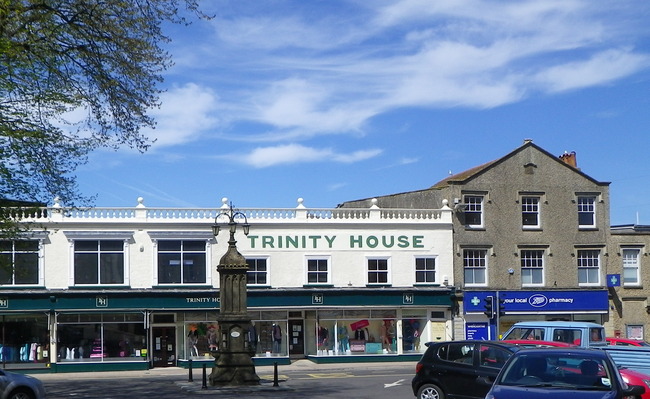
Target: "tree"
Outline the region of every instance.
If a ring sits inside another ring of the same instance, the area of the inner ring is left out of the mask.
[[[74,174],[77,167],[85,163],[90,152],[98,148],[118,148],[126,146],[145,152],[152,142],[141,133],[141,129],[156,125],[146,111],[159,105],[161,73],[171,65],[170,55],[160,47],[170,40],[161,30],[164,22],[187,23],[184,14],[207,19],[198,9],[197,0],[0,0],[0,198],[39,202],[49,202],[56,195],[66,204],[88,204],[92,199],[79,193]],[[10,228],[6,212],[0,212],[0,236]]]

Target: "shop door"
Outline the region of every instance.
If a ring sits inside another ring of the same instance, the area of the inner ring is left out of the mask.
[[[167,367],[176,366],[175,327],[152,327],[152,351],[153,367]]]
[[[300,355],[304,355],[304,329],[303,320],[288,320],[288,325],[289,356]]]

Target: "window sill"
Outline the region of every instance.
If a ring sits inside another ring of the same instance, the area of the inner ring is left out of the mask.
[[[180,288],[187,289],[193,289],[191,288],[200,289],[213,288],[213,286],[212,285],[204,284],[157,284],[159,285],[155,285],[152,287],[159,289],[176,289]]]
[[[638,290],[643,289],[643,285],[622,285],[621,287],[625,289],[627,289]]]
[[[69,289],[73,289],[71,290],[78,289],[129,289],[132,287],[129,285],[112,285],[98,284],[96,285],[79,285],[69,286]]]
[[[414,286],[423,287],[439,287],[442,285],[439,283],[415,283]]]
[[[247,285],[247,289],[255,289],[259,288],[264,289],[268,289],[272,288],[271,285]]]
[[[392,287],[392,284],[391,284],[385,283],[387,284],[366,284],[366,287],[369,288],[383,288]]]
[[[541,227],[537,226],[529,226],[531,227],[522,226],[522,231],[543,231],[543,229]]]
[[[327,283],[324,283],[320,284],[305,284],[304,283],[303,288],[332,288],[335,286],[332,284]]]

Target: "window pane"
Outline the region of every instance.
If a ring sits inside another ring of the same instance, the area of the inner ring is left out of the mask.
[[[75,284],[98,284],[98,258],[97,254],[89,254],[77,253],[74,257],[74,274]]]
[[[164,240],[162,241],[158,241],[158,250],[161,251],[180,251],[181,249],[181,241],[172,241]]]
[[[103,251],[119,251],[119,252],[123,251],[124,246],[124,242],[123,241],[115,240],[107,240],[105,241],[100,241],[100,250]]]
[[[75,251],[97,251],[98,247],[98,241],[88,241],[83,240],[79,241],[75,241],[74,245]]]
[[[120,284],[124,283],[124,255],[121,253],[117,254],[100,254],[100,274],[101,272],[100,284]]]
[[[180,254],[164,254],[158,253],[158,283],[163,284],[175,283],[180,284],[181,282],[181,261]]]
[[[205,254],[200,253],[198,254],[189,254],[184,254],[183,267],[183,283],[206,283],[206,275]]]
[[[16,254],[15,261],[15,284],[38,284],[38,253],[23,253],[21,254]]]

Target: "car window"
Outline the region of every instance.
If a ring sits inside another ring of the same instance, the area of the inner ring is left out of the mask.
[[[582,331],[579,329],[573,329],[567,328],[563,329],[555,328],[553,334],[553,341],[563,342],[571,344],[580,345],[582,338]]]
[[[456,363],[471,364],[473,363],[473,354],[474,344],[464,343],[450,343],[443,358],[442,353],[443,352],[439,352],[439,356],[441,359]]]
[[[512,354],[513,353],[502,348],[490,345],[482,344],[479,347],[479,361],[481,366],[492,367],[500,369],[505,363]]]
[[[504,371],[500,383],[505,385],[546,386],[557,386],[566,389],[572,387],[578,389],[608,390],[612,388],[611,370],[607,368],[602,358],[597,358],[581,355],[544,355],[538,354],[517,356]]]
[[[545,340],[544,335],[544,328],[515,328],[509,332],[507,336],[502,339],[506,340]]]

